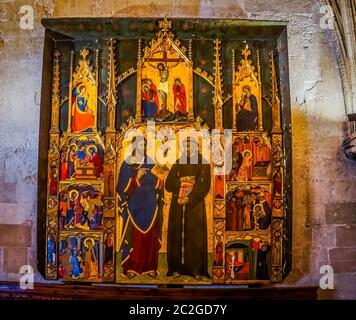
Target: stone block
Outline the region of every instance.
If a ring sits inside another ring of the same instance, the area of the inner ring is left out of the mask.
[[[356,202],[346,202],[344,203],[332,203],[328,205],[326,205],[326,211],[325,209],[326,217],[326,223],[330,225],[337,224],[345,224],[349,225],[352,224],[356,224]]]
[[[356,267],[356,248],[334,248],[329,251],[329,255],[331,263],[335,261],[354,261],[355,265],[355,269]]]
[[[339,273],[343,272],[352,273],[356,272],[356,260],[352,261],[336,261],[332,263],[331,264],[335,273]]]
[[[335,278],[334,283],[335,287],[336,295],[338,299],[356,299],[356,274],[346,273],[342,273],[338,274],[335,274]]]
[[[13,273],[19,273],[21,266],[28,264],[28,249],[25,247],[6,247],[5,246],[3,256],[4,254],[3,261],[3,268],[4,272]]]
[[[16,183],[12,183],[0,182],[0,202],[11,203],[16,203]]]
[[[92,1],[90,0],[71,0],[70,2],[66,0],[57,0],[55,4],[54,11],[53,15],[58,17],[77,16],[90,16],[92,12],[92,7],[91,9]]]
[[[273,0],[268,2],[268,6],[266,6],[264,2],[256,1],[245,1],[245,7],[248,12],[274,11],[279,13],[281,12],[301,14],[310,14],[312,9],[316,7],[315,6],[312,0],[300,1],[277,0]]]
[[[335,247],[336,243],[336,240],[335,227],[325,226],[316,226],[313,228],[312,237],[312,241],[314,245],[319,245],[325,248],[330,248]]]
[[[31,245],[31,226],[21,225],[1,224],[0,227],[0,246],[11,247],[30,247]]]
[[[177,1],[173,1],[173,7],[172,9],[174,16],[199,16],[201,5],[201,1],[197,0],[175,0]]]
[[[172,0],[166,0],[158,1],[156,0],[147,2],[143,2],[139,0],[131,0],[129,1],[116,1],[113,6],[113,8],[115,15],[129,17],[135,17],[139,16],[144,17],[150,17],[154,16],[158,17],[171,16],[172,14]]]
[[[341,226],[336,228],[337,247],[356,247],[356,226],[350,227],[341,227]]]
[[[309,187],[310,197],[310,201],[313,203],[318,203],[325,204],[329,203],[332,195],[332,192],[334,187],[334,183],[332,182],[320,181],[322,182],[312,181],[311,180]]]
[[[335,181],[334,186],[332,193],[332,197],[335,202],[347,202],[351,200],[349,199],[356,199],[356,189],[354,183],[346,182],[336,182]]]
[[[227,0],[223,1],[215,0],[204,0],[200,2],[199,7],[199,15],[203,17],[210,17],[231,18],[241,17],[245,16],[245,0]],[[179,1],[187,3],[189,1]]]

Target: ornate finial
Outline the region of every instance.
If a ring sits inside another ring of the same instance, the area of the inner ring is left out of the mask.
[[[59,59],[61,55],[60,51],[57,49],[55,49],[54,55],[55,61],[59,60]]]
[[[192,60],[192,39],[189,39],[189,42],[188,55],[189,60]]]
[[[271,96],[272,116],[272,133],[282,133],[281,122],[281,107],[279,95],[278,91],[278,87],[277,72],[276,67],[275,54],[273,50],[270,52],[271,72],[271,90],[272,98]]]
[[[74,56],[74,52],[72,49],[70,52],[70,61],[72,65],[73,63]]]
[[[169,32],[172,28],[172,21],[167,20],[167,18],[166,16],[163,20],[159,21],[159,28],[160,28],[162,32]]]
[[[59,111],[61,98],[60,97],[60,58],[61,54],[59,50],[55,49],[54,53],[53,66],[53,70],[52,91],[52,103],[51,124],[51,128],[50,133],[54,133],[58,134],[59,132]]]
[[[272,92],[272,96],[278,96],[278,91],[277,76],[275,60],[275,55],[274,51],[271,51],[270,54],[271,70],[271,74]]]
[[[258,79],[259,83],[261,83],[260,64],[260,59],[259,50],[257,50],[257,63],[258,75]]]
[[[142,50],[141,46],[142,44],[142,39],[140,39],[142,38],[138,39],[138,60],[141,60],[141,56]]]
[[[99,62],[99,49],[96,49],[95,52],[96,53],[95,58],[96,59],[95,62],[96,67],[98,70]]]
[[[106,130],[106,132],[115,132],[115,110],[117,101],[116,100],[116,75],[115,60],[114,47],[115,41],[112,39],[110,39],[109,46],[109,62],[108,85],[107,99],[108,115],[108,126]]]
[[[57,49],[55,49],[54,54],[54,66],[53,71],[54,75],[54,79],[59,79],[60,73],[60,60],[61,54],[59,50]],[[59,81],[57,84],[56,81],[53,81],[54,84],[53,89],[53,93],[55,93],[59,92]]]
[[[114,51],[114,46],[116,43],[116,41],[112,38],[110,38],[110,39],[107,43],[109,47],[109,57]]]
[[[221,42],[218,38],[214,41],[215,47],[215,64],[214,69],[215,73],[214,80],[214,84],[213,101],[215,112],[215,127],[221,129],[222,127],[222,114],[223,96],[222,98],[223,92],[222,87],[223,87],[222,83],[221,72],[220,51],[220,46]]]
[[[232,49],[232,65],[234,69],[235,67],[235,49]]]
[[[71,73],[73,69],[74,57],[74,51],[72,51],[74,50],[70,51],[70,67]]]
[[[69,79],[70,77],[69,92],[69,96],[68,94],[69,100],[69,106],[73,105],[72,104],[71,102],[72,96],[72,92],[73,74],[73,68],[74,56],[74,52],[72,49],[70,52],[70,74]],[[68,112],[68,121],[67,132],[70,133],[71,131],[71,112]]]
[[[247,43],[245,41],[246,45],[245,47],[242,51],[242,55],[243,55],[245,60],[249,59],[248,58],[251,54],[251,50],[249,48]]]
[[[160,29],[156,35],[158,38],[167,37],[171,38],[172,40],[174,37],[172,30],[171,32],[172,26],[172,21],[167,20],[167,18],[164,18],[164,20],[159,21],[159,27]]]
[[[81,55],[83,60],[86,60],[88,55],[89,55],[89,50],[86,48],[85,48],[80,51],[80,55]]]

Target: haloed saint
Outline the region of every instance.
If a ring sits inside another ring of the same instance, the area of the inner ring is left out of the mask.
[[[122,164],[120,168],[117,190],[119,201],[119,213],[122,218],[122,227],[119,248],[121,255],[121,262],[122,272],[126,277],[130,279],[138,275],[147,274],[155,279],[158,273],[158,254],[161,243],[161,234],[163,203],[163,181],[156,177],[151,171],[154,166],[146,155],[147,143],[145,139],[139,140],[134,137],[132,141],[133,146],[136,142],[136,147],[131,155]],[[142,163],[137,163],[140,157]]]
[[[166,191],[172,193],[172,199],[170,207],[168,223],[167,254],[168,271],[166,276],[171,276],[177,278],[183,275],[191,276],[200,281],[204,277],[210,278],[208,271],[208,247],[207,224],[205,198],[208,194],[210,189],[210,165],[202,163],[202,156],[199,152],[198,142],[193,139],[187,140],[182,143],[182,156],[177,163],[173,165],[167,177],[165,184]]]
[[[94,127],[94,109],[90,102],[89,93],[85,85],[81,83],[76,86],[73,90],[72,95],[72,132],[80,132],[91,131]]]

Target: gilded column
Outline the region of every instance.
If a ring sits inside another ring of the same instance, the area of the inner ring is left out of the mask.
[[[236,78],[235,55],[235,51],[233,48],[232,53],[232,105],[233,103],[232,110],[232,118],[233,116],[232,123],[232,129],[233,133],[235,133],[237,132],[236,123],[236,108],[237,98],[235,92]]]
[[[107,100],[108,118],[109,120],[105,135],[104,176],[104,219],[103,223],[104,229],[104,250],[111,253],[111,259],[106,253],[105,256],[103,270],[103,282],[114,282],[115,244],[115,175],[115,165],[116,161],[115,142],[116,129],[115,128],[115,119],[117,100],[116,82],[115,53],[115,42],[112,38],[108,43],[109,47],[109,63],[108,86]]]
[[[225,221],[225,176],[222,174],[214,174],[214,230],[214,242],[213,253],[214,257],[213,272],[213,283],[224,283],[224,247]],[[221,41],[217,38],[215,41],[215,48],[214,85],[213,100],[215,123],[215,129],[220,130],[220,142],[222,146],[224,145],[224,140],[223,117],[222,112],[223,100],[222,96],[223,94],[221,73],[220,50]],[[223,147],[220,148],[220,152],[223,152]],[[222,162],[220,166],[225,165]],[[219,166],[219,164],[214,164],[215,166]]]
[[[73,65],[74,55],[74,51],[71,51],[70,54],[70,73],[69,77],[70,81],[69,83],[69,87],[68,111],[68,123],[67,132],[70,133],[71,133],[71,129],[72,113],[72,106],[73,82]]]
[[[263,121],[262,102],[262,87],[261,78],[260,61],[259,50],[257,50],[257,67],[258,85],[259,94],[258,97],[258,131],[263,132],[264,128],[263,127]]]
[[[283,245],[284,223],[284,163],[283,140],[283,132],[281,126],[281,107],[278,90],[278,84],[276,66],[274,53],[271,51],[271,72],[272,94],[271,102],[272,108],[272,162],[272,200],[272,221],[271,226],[272,248],[271,263],[272,267],[271,282],[281,282],[283,279],[282,265],[283,267]]]
[[[214,107],[215,123],[215,129],[222,129],[223,127],[223,122],[222,109],[223,101],[222,94],[223,96],[222,83],[221,74],[220,51],[220,47],[221,41],[217,39],[215,41],[215,63],[214,70],[215,68],[214,87],[214,92],[213,103]]]
[[[140,123],[142,122],[141,105],[141,101],[142,85],[141,81],[137,81],[137,91],[136,110],[135,122]],[[141,45],[142,41],[140,38],[138,41],[138,54],[137,73],[137,79],[142,79],[142,65],[143,63],[141,55]]]
[[[51,115],[50,142],[48,154],[48,164],[47,195],[46,229],[46,266],[45,271],[46,279],[57,279],[57,261],[58,255],[57,248],[58,226],[58,194],[60,158],[59,147],[59,137],[60,133],[59,126],[60,91],[60,53],[57,49],[54,51],[53,64],[52,97],[51,108]]]

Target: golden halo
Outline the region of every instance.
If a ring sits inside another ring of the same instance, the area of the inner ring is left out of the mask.
[[[73,144],[69,144],[71,145],[69,146],[71,150],[72,146],[76,147],[75,148],[75,151],[79,150],[78,149],[78,147],[75,143],[71,143]]]
[[[87,243],[89,241],[90,241],[92,245],[92,249],[94,246],[94,242],[95,244],[94,239],[90,238],[86,238],[84,241],[84,245],[86,248],[90,248],[89,247]]]
[[[79,195],[79,192],[76,190],[71,190],[69,193],[69,198],[72,199],[72,195],[73,193],[76,194],[76,195],[75,199],[77,199]]]
[[[258,217],[262,217],[266,215],[264,208],[262,204],[255,204],[253,208],[253,212],[254,216]],[[261,210],[258,214],[255,209],[257,208],[258,206]]]
[[[147,83],[142,86],[142,90],[144,91],[148,90],[146,91],[150,90],[150,87]]]
[[[97,154],[97,149],[96,145],[88,145],[86,148],[86,153],[89,154],[90,154],[90,149],[93,148]]]
[[[258,203],[254,205],[254,209],[258,207],[260,207],[263,212],[264,208],[263,208],[262,204]]]
[[[247,159],[250,159],[252,157],[252,153],[251,150],[245,150],[242,152],[242,156]],[[247,155],[248,154],[250,155]]]

